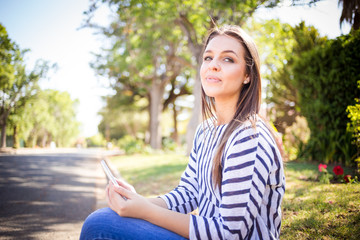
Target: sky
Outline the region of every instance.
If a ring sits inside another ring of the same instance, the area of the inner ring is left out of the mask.
[[[83,137],[89,137],[97,134],[97,127],[101,119],[97,114],[103,105],[101,97],[112,92],[107,86],[108,81],[96,75],[88,64],[95,59],[92,53],[99,53],[104,40],[91,29],[85,28],[79,29],[86,16],[82,14],[89,8],[89,0],[0,0],[0,22],[7,30],[9,37],[19,45],[21,49],[30,49],[25,58],[27,66],[32,67],[37,59],[43,59],[57,64],[58,68],[56,72],[50,72],[48,80],[41,80],[41,89],[55,89],[69,92],[72,99],[78,99],[80,103],[77,110],[77,118],[82,124],[81,133]],[[256,13],[256,17],[265,19],[278,18],[282,21],[294,25],[304,20],[306,24],[315,26],[321,34],[333,38],[349,32],[349,26],[345,24],[341,31],[339,21],[341,10],[338,6],[338,0],[324,0],[314,6],[290,7],[285,3],[283,7],[274,9],[261,9]],[[95,21],[102,25],[106,25],[110,22],[109,13],[105,7],[95,14]]]

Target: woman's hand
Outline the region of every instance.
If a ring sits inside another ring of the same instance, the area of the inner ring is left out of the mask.
[[[110,208],[115,211],[119,215],[125,217],[131,217],[135,218],[146,219],[152,208],[153,204],[145,198],[139,195],[134,191],[131,190],[134,188],[126,189],[119,181],[120,187],[116,187],[110,182],[106,189],[106,196],[107,202]],[[126,200],[123,198],[125,196]]]
[[[128,190],[134,193],[136,193],[136,191],[134,187],[128,183],[121,179],[116,179],[116,181],[117,181],[119,185]]]
[[[154,224],[167,229],[185,237],[189,239],[189,234],[190,214],[184,214],[169,210],[162,205],[166,205],[165,201],[161,199],[153,203],[149,200],[130,190],[126,189],[122,186],[118,187],[114,186],[111,181],[106,188],[106,197],[109,207],[113,210],[119,215],[123,217],[130,217],[134,218],[143,219]],[[158,201],[162,201],[161,205]],[[126,200],[123,198],[125,196]]]

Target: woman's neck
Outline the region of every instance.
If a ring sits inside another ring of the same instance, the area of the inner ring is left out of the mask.
[[[221,125],[229,123],[233,118],[235,113],[236,108],[236,104],[234,104],[230,101],[226,101],[224,102],[216,102],[216,111],[217,121],[217,125]]]

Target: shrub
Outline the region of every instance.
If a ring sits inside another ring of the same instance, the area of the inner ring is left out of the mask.
[[[294,76],[299,95],[299,103],[302,115],[306,117],[311,133],[310,139],[303,153],[312,160],[328,163],[340,162],[346,165],[354,165],[352,157],[355,153],[355,149],[351,144],[351,134],[346,131],[348,121],[346,112],[347,106],[352,104],[355,97],[360,95],[360,91],[357,87],[357,80],[360,79],[360,30],[351,34],[339,37],[336,39],[327,41],[324,45],[315,48],[300,55],[294,67]]]
[[[352,105],[348,106],[346,112],[348,113],[348,117],[350,120],[347,125],[347,131],[351,133],[353,138],[353,142],[352,142],[355,146],[357,150],[355,158],[356,163],[357,161],[358,170],[359,174],[360,164],[360,100],[359,98],[355,98],[355,105]],[[358,82],[358,87],[360,90],[360,79]]]
[[[327,170],[327,165],[325,164],[319,164],[318,167],[319,171],[319,175],[318,179],[320,183],[329,184],[330,182],[331,177],[332,179],[332,175],[329,174]]]
[[[105,147],[106,143],[106,141],[104,137],[103,137],[100,133],[93,136],[86,138],[87,147]]]
[[[129,135],[125,135],[125,136],[119,139],[117,143],[118,146],[125,151],[126,154],[145,153],[147,148],[143,140],[137,139],[134,137]]]
[[[162,145],[164,150],[175,151],[178,147],[177,143],[171,138],[169,137],[164,137],[162,140]]]
[[[285,131],[283,138],[285,152],[289,160],[293,160],[297,158],[298,158],[299,153],[303,150],[305,145],[308,141],[310,136],[310,131],[307,124],[306,118],[299,116],[295,117],[295,121],[291,126],[286,128]]]

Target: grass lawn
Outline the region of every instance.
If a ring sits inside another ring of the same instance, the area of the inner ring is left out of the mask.
[[[285,164],[286,178],[286,189],[283,206],[282,239],[356,239],[360,239],[360,184],[322,184],[315,181],[318,171],[317,164],[289,162]]]
[[[155,197],[166,193],[170,191],[178,185],[182,173],[185,169],[187,165],[188,159],[187,157],[177,154],[154,154],[150,155],[134,155],[115,157],[111,159],[112,164],[117,168],[122,178],[123,178],[128,182],[133,185],[138,193],[146,197]]]
[[[281,239],[294,239],[298,240],[307,239],[360,239],[360,184],[322,184],[316,181],[318,170],[316,164],[306,163],[288,162],[285,164],[286,180],[286,191],[282,207],[283,209],[283,215]],[[168,192],[174,188],[178,184],[180,177],[186,166],[188,159],[180,154],[167,154],[123,156],[111,158],[113,165],[117,168],[124,179],[134,186],[138,193],[144,196],[149,197],[157,196]]]

